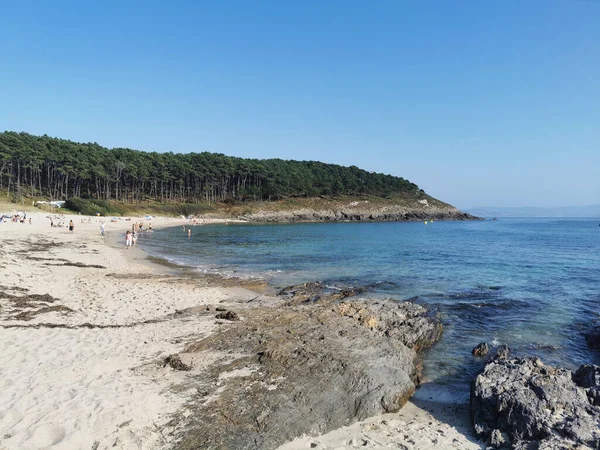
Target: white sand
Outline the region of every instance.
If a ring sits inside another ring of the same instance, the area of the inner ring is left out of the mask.
[[[309,436],[297,439],[280,447],[279,450],[296,450],[312,448],[319,450],[330,449],[379,448],[414,449],[426,450],[441,449],[482,449],[486,447],[473,439],[469,439],[468,419],[466,409],[457,407],[453,405],[429,404],[419,402],[421,407],[410,401],[397,413],[381,415],[333,431],[324,435],[316,437]]]
[[[162,365],[165,356],[182,351],[186,343],[208,335],[217,326],[213,316],[172,315],[176,310],[249,298],[257,294],[242,289],[207,287],[193,281],[168,277],[163,267],[145,262],[143,252],[108,245],[109,238],[102,238],[96,217],[89,223],[80,223],[82,217],[74,215],[75,233],[70,234],[66,228],[51,228],[45,214],[33,213],[33,224],[0,223],[0,294],[23,295],[18,289],[28,289],[27,294],[49,294],[57,300],[45,306],[65,306],[73,312],[55,311],[35,315],[29,320],[16,320],[15,314],[39,309],[41,305],[17,309],[11,299],[0,299],[0,450],[41,449],[159,449],[168,447],[172,440],[168,423],[175,413],[182,411],[194,388],[186,389],[186,378],[198,373],[208,361],[193,361],[193,372],[181,372]],[[378,447],[415,448],[481,448],[463,435],[466,431],[440,421],[410,402],[399,414],[378,417],[330,433],[322,437],[298,439],[282,448],[331,448]],[[106,234],[122,235],[132,222],[106,223]],[[28,251],[32,243],[57,242],[64,245],[33,253]],[[64,261],[106,266],[102,269],[50,265]],[[154,219],[153,227],[181,225],[183,221]],[[126,278],[130,274],[153,277],[145,278]],[[106,326],[90,328],[82,324]]]
[[[167,317],[177,310],[205,304],[215,304],[243,294],[242,290],[200,287],[190,283],[172,283],[160,275],[165,269],[136,261],[141,253],[109,247],[100,235],[99,223],[80,224],[80,216],[74,217],[76,233],[70,234],[66,228],[51,228],[43,214],[33,214],[33,224],[0,223],[1,251],[0,290],[17,296],[22,294],[6,288],[24,288],[35,294],[49,294],[58,299],[55,303],[71,308],[75,312],[68,314],[53,312],[38,315],[28,321],[10,319],[19,310],[11,308],[10,302],[1,301],[0,326],[24,325],[24,328],[0,328],[0,448],[13,449],[61,448],[70,449],[114,448],[131,449],[163,448],[167,441],[161,432],[170,415],[178,410],[186,399],[185,392],[175,396],[169,389],[183,382],[186,374],[158,364],[169,354],[181,351],[186,342],[207,335],[215,325],[214,320],[200,317],[176,319]],[[64,243],[69,247],[56,247],[43,252],[27,253],[28,242],[56,241]],[[86,323],[98,325],[138,325],[120,328],[33,328],[39,323],[77,326]],[[50,266],[53,257],[88,264],[105,265],[107,269]],[[158,278],[137,280],[106,277],[107,273],[134,274],[154,273]],[[133,222],[106,223],[106,232],[122,234]],[[153,228],[166,225],[177,225],[177,221],[153,220]],[[146,325],[139,322],[155,319],[165,321]],[[49,259],[32,262],[27,256]]]

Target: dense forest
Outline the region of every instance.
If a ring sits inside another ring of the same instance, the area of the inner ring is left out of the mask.
[[[7,131],[0,134],[0,190],[15,198],[27,196],[64,200],[74,197],[135,203],[150,200],[162,202],[183,202],[198,203],[227,201],[271,200],[292,197],[313,197],[323,195],[358,195],[365,194],[384,197],[394,193],[419,194],[418,186],[402,178],[376,173],[371,173],[354,166],[349,167],[310,161],[292,161],[277,159],[262,160],[241,158],[206,152],[185,154],[146,152],[122,148],[107,149],[95,143],[78,143],[61,139]]]

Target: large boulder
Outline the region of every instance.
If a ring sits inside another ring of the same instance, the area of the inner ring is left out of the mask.
[[[558,449],[583,448],[587,446],[594,449],[600,448],[600,407],[596,404],[598,384],[600,380],[600,366],[583,366],[575,373],[568,370],[545,365],[538,358],[523,358],[521,359],[497,359],[487,365],[471,384],[471,415],[475,432],[478,437],[497,447],[510,447],[520,449]],[[497,439],[501,435],[505,439]]]

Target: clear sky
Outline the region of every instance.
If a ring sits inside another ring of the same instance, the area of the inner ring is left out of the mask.
[[[434,196],[463,208],[475,206],[543,206],[600,203],[600,0],[402,1],[297,0],[253,1],[97,1],[22,1],[3,2],[0,23],[0,128],[144,150],[185,152],[210,151],[245,157],[314,160],[349,165],[409,178]]]

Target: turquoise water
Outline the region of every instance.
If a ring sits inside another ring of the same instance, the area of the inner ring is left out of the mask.
[[[418,394],[466,402],[469,382],[482,365],[482,360],[472,357],[470,351],[479,342],[506,343],[517,356],[535,355],[550,363],[570,367],[585,363],[600,363],[600,354],[587,349],[581,330],[594,318],[600,317],[600,228],[597,219],[503,219],[496,221],[413,223],[338,223],[251,225],[208,225],[193,227],[191,238],[179,228],[162,229],[142,236],[138,243],[150,254],[205,272],[213,272],[242,277],[264,277],[277,287],[319,280],[336,287],[370,286],[365,296],[411,299],[439,310],[444,322],[444,337],[425,357],[425,376],[428,383]]]

